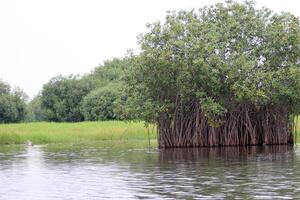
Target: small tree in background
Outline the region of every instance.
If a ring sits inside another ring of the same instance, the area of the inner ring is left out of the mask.
[[[26,114],[26,102],[27,96],[20,88],[16,88],[12,91],[11,92],[10,86],[6,83],[2,81],[0,81],[0,123],[14,123],[24,121]]]

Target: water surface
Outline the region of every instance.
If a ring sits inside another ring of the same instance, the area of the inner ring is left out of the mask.
[[[16,146],[0,146],[0,199],[6,200],[13,199],[35,200],[52,199],[143,199],[257,199],[285,199],[300,198],[300,149],[296,147],[285,146],[259,147],[200,148],[196,149],[174,149],[160,150],[144,145],[117,144],[103,143],[59,145],[29,146],[22,145]]]

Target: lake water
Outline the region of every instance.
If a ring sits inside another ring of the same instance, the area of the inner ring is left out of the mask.
[[[0,200],[11,200],[76,199],[88,199],[192,199],[284,199],[300,198],[300,149],[296,147],[285,146],[236,148],[238,147],[220,148],[176,149],[159,150],[145,146],[130,148],[125,145],[115,145],[99,143],[93,143],[86,145],[75,144],[71,145],[20,146],[0,146]]]

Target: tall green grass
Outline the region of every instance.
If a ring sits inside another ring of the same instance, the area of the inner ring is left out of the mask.
[[[30,140],[34,144],[61,143],[76,143],[96,141],[112,140],[114,141],[119,140],[126,141],[143,140],[146,142],[148,139],[148,128],[145,127],[143,122],[133,122],[111,121],[105,121],[101,122],[91,122],[69,123],[60,123],[40,122],[32,123],[10,124],[0,124],[0,144],[23,144]],[[152,144],[153,142],[157,138],[156,129],[152,126],[149,127],[149,136]],[[298,124],[297,143],[300,143],[300,116],[298,119]]]
[[[76,142],[83,142],[105,140],[148,140],[148,128],[145,127],[143,122],[133,122],[111,121],[104,121],[102,122],[91,122],[69,123],[57,123],[41,122],[33,123],[11,124],[4,124],[0,125],[0,144],[22,144],[30,141],[34,144],[59,143]],[[156,139],[156,134],[154,126],[150,126],[149,131],[150,139]]]

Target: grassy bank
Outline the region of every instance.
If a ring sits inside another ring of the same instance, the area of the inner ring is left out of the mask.
[[[148,129],[145,127],[143,122],[130,122],[130,123],[119,121],[106,121],[102,122],[91,122],[69,123],[57,123],[41,122],[33,123],[11,124],[0,124],[0,144],[23,144],[30,140],[35,144],[60,143],[77,143],[95,141],[111,140],[116,141],[120,140],[125,141],[129,140],[132,141],[136,140],[146,142],[148,141]],[[151,143],[156,143],[156,131],[150,127],[150,135]],[[298,118],[298,132],[297,143],[300,143],[300,118]]]
[[[143,122],[132,122],[130,123],[118,121],[107,121],[103,122],[91,122],[69,123],[53,123],[43,122],[33,123],[11,124],[4,124],[0,125],[0,144],[22,144],[29,140],[35,144],[58,143],[81,142],[97,141],[106,140],[148,140],[148,130],[145,126]],[[152,133],[152,126],[149,130],[150,130],[150,139],[155,139],[157,135],[154,128]]]

